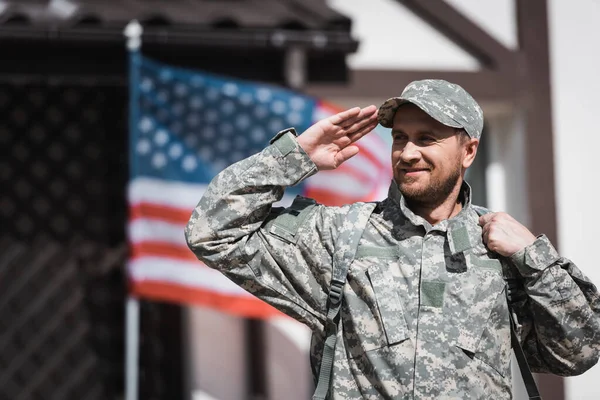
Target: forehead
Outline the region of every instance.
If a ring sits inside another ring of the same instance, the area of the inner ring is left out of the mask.
[[[437,130],[444,129],[453,129],[446,126],[433,118],[414,104],[408,103],[400,106],[394,115],[393,124],[393,129],[397,129],[415,126],[424,127]]]

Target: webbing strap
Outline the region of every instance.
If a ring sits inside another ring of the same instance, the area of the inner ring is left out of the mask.
[[[517,290],[519,283],[513,279],[506,279],[507,283],[506,290],[507,301],[509,306],[509,312],[511,332],[511,339],[512,345],[528,396],[529,400],[541,400],[541,398],[536,383],[529,366],[515,330],[515,323],[510,308],[511,304],[522,299],[517,298],[519,291]],[[478,215],[482,216],[490,212],[490,210],[477,206],[473,206]]]
[[[325,325],[325,332],[326,338],[324,343],[318,381],[312,400],[324,400],[328,398],[330,387],[337,336],[341,324],[340,313],[343,289],[346,279],[349,266],[355,256],[358,244],[375,205],[374,203],[358,203],[351,206],[347,216],[347,221],[353,225],[353,229],[343,231],[338,238],[336,244],[336,250],[334,254],[332,277],[329,293],[327,317]],[[345,245],[340,249],[337,244]]]
[[[517,336],[515,329],[515,325],[512,314],[509,309],[509,311],[511,330],[511,337],[512,345],[521,373],[528,396],[529,400],[542,400],[538,390],[537,385],[532,374],[524,353]]]

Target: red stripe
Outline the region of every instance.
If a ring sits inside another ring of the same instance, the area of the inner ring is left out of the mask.
[[[141,218],[159,219],[168,222],[181,225],[186,225],[189,220],[193,210],[188,210],[162,205],[142,202],[130,206],[130,220]]]
[[[350,174],[353,178],[359,181],[363,184],[370,184],[374,185],[377,183],[375,179],[367,175],[363,170],[359,169],[359,166],[354,166],[344,163],[334,170],[320,172],[323,173],[329,173],[334,180],[335,178],[335,174],[339,172],[346,172]]]
[[[378,169],[387,169],[387,166],[369,150],[367,148],[360,145],[360,141],[358,141],[357,144],[360,149],[359,153],[356,157],[361,157],[361,156],[366,158],[371,162],[376,165]]]
[[[145,298],[187,305],[192,304],[212,308],[230,314],[238,316],[254,318],[267,318],[277,316],[283,316],[283,314],[268,304],[254,297],[244,297],[220,294],[209,290],[156,281],[130,281],[130,293],[137,296]]]
[[[130,245],[131,256],[129,258],[134,259],[142,257],[163,257],[183,261],[198,261],[197,257],[192,252],[188,247],[169,243],[154,241],[144,241]]]
[[[353,203],[359,201],[370,201],[375,200],[373,197],[376,191],[371,191],[368,195],[359,197],[357,196],[345,196],[337,192],[333,192],[329,190],[309,187],[305,189],[305,196],[309,197],[314,199],[320,203],[330,206],[340,206]]]

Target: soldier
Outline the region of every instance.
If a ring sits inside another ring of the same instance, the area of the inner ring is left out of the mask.
[[[326,377],[325,393],[329,399],[511,399],[511,333],[509,313],[514,316],[516,331],[532,370],[566,376],[581,374],[597,363],[600,344],[599,297],[596,288],[570,260],[560,257],[545,235],[536,236],[506,213],[486,213],[471,203],[471,191],[463,176],[476,155],[483,126],[483,112],[476,102],[461,86],[440,80],[427,80],[410,83],[399,97],[389,99],[380,107],[353,108],[318,122],[296,137],[294,130],[281,131],[262,152],[236,163],[215,177],[192,215],[185,232],[188,245],[198,258],[248,291],[313,329],[311,363],[316,376]],[[322,170],[334,169],[359,152],[354,143],[373,129],[378,122],[393,129],[392,160],[394,178],[385,201],[329,208],[299,196],[289,208],[272,208],[272,204],[280,200],[285,189]],[[319,372],[327,327],[333,327],[332,361],[326,356]],[[507,303],[505,279],[519,281],[515,302]],[[340,279],[339,325],[327,312],[338,305],[332,285]]]

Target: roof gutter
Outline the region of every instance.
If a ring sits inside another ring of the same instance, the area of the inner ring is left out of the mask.
[[[175,28],[159,28],[144,26],[143,40],[144,44],[168,44],[188,46],[235,48],[285,49],[291,46],[300,47],[309,51],[333,51],[345,53],[354,53],[358,48],[358,42],[351,37],[348,32],[340,32],[309,30],[304,31],[269,29],[187,29],[179,27]],[[98,28],[88,27],[83,28],[71,27],[58,28],[52,27],[20,26],[0,26],[0,39],[35,41],[39,40],[73,42],[102,43],[124,43],[123,31],[124,27],[116,26]]]

